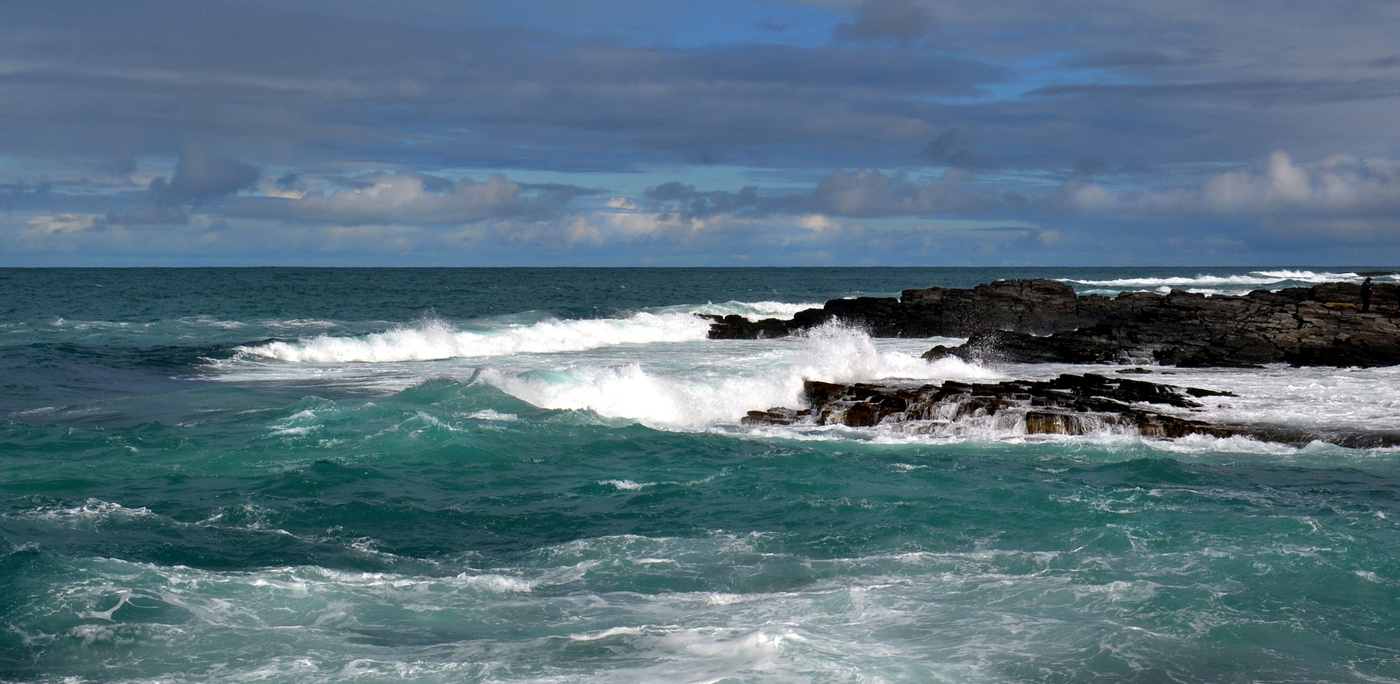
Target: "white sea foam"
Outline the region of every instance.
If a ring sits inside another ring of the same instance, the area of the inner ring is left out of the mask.
[[[824,304],[820,302],[794,303],[770,301],[749,302],[729,301],[722,303],[712,303],[701,306],[672,307],[674,310],[702,314],[727,316],[732,315],[739,315],[750,320],[757,320],[769,318],[791,319],[797,312],[808,309],[820,309]]]
[[[338,681],[344,678],[450,681],[541,681],[538,671],[549,670],[548,681],[994,681],[1009,666],[1031,663],[1064,680],[1083,670],[1075,654],[1103,648],[1104,630],[1083,627],[1088,622],[1113,625],[1111,648],[1161,664],[1214,629],[1252,624],[1271,615],[1223,609],[1210,598],[1239,592],[1240,580],[1221,559],[1290,564],[1290,570],[1341,567],[1353,587],[1387,585],[1387,576],[1369,559],[1345,557],[1313,528],[1279,543],[1238,544],[1236,538],[1201,534],[1201,544],[1148,552],[1110,548],[1145,533],[1137,518],[1084,529],[1081,542],[1063,538],[1064,549],[1019,548],[998,538],[962,549],[908,551],[897,544],[839,555],[806,553],[801,532],[673,537],[626,535],[584,538],[522,555],[516,565],[452,575],[354,572],[306,566],[213,570],[111,559],[76,559],[63,581],[40,586],[24,607],[86,621],[57,633],[41,631],[54,620],[31,620],[13,627],[27,646],[88,649],[96,646],[162,650],[202,667],[194,677],[169,667],[142,672],[170,681]],[[178,623],[124,622],[122,614],[160,605],[180,610]],[[1170,621],[1159,620],[1164,592],[1205,596],[1175,608]],[[595,557],[597,576],[552,587],[546,577],[572,577]],[[1102,500],[1066,499],[1058,503],[1073,510],[1115,502],[1107,491]],[[1346,524],[1322,522],[1320,531],[1341,534]],[[761,553],[743,542],[770,535]],[[675,566],[657,570],[648,560],[675,559]],[[674,583],[652,584],[663,570]]]
[[[245,323],[239,321],[221,320],[212,316],[204,315],[199,316],[187,317],[177,319],[182,323],[189,325],[200,326],[207,326],[230,330],[245,327]]]
[[[602,631],[582,634],[570,634],[569,639],[575,641],[593,641],[621,636],[635,636],[643,634],[644,630],[640,628],[628,627],[614,627]]]
[[[1001,377],[994,371],[951,358],[929,363],[908,352],[882,351],[866,333],[841,326],[827,325],[812,331],[807,337],[787,342],[787,347],[761,358],[732,358],[704,369],[686,368],[679,372],[649,368],[638,362],[613,366],[580,365],[558,370],[506,374],[495,368],[483,371],[480,379],[538,407],[553,409],[590,410],[604,417],[632,419],[658,427],[694,428],[738,421],[747,411],[760,408],[799,405],[804,380],[855,382],[895,379],[926,381],[991,379]]]
[[[274,328],[328,328],[337,327],[336,322],[316,319],[289,319],[287,320],[273,320],[265,321],[263,325]]]
[[[1060,281],[1089,286],[1117,289],[1131,289],[1167,291],[1177,289],[1207,293],[1247,291],[1259,287],[1275,286],[1287,283],[1312,284],[1347,281],[1360,281],[1362,276],[1349,272],[1323,272],[1284,270],[1254,271],[1244,275],[1217,276],[1202,274],[1193,277],[1129,278],[1102,280],[1076,279],[1065,278]],[[1396,276],[1382,276],[1382,278],[1396,279]]]
[[[514,414],[497,412],[491,409],[484,409],[475,412],[467,416],[468,418],[485,421],[500,422],[514,422],[519,420],[519,417]]]
[[[155,520],[161,518],[146,507],[129,508],[117,503],[108,502],[89,497],[81,506],[65,507],[42,507],[14,515],[17,518],[63,524],[71,526],[87,526],[112,522],[126,522],[138,520]]]
[[[1157,382],[1230,391],[1238,397],[1207,397],[1200,400],[1204,406],[1197,417],[1213,422],[1231,424],[1272,424],[1312,430],[1400,430],[1400,366],[1362,369],[1342,369],[1319,367],[1294,368],[1279,364],[1259,369],[1170,369],[1168,374],[1144,378]]]
[[[515,325],[490,330],[466,331],[436,319],[362,336],[321,336],[290,342],[279,341],[239,348],[240,355],[292,363],[336,364],[341,363],[377,363],[575,352],[610,346],[705,339],[710,324],[706,321],[688,313],[656,314],[644,312],[617,319],[549,320],[529,325]]]
[[[537,583],[516,577],[497,574],[489,574],[477,575],[466,573],[458,574],[457,579],[461,580],[472,586],[483,588],[496,593],[529,593]]]

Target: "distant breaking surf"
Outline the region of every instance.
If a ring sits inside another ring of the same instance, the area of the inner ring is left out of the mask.
[[[1154,289],[1172,288],[1181,289],[1204,288],[1239,288],[1243,287],[1281,285],[1289,283],[1308,284],[1343,281],[1360,281],[1364,276],[1351,272],[1342,273],[1284,270],[1270,271],[1252,271],[1245,275],[1216,276],[1203,274],[1192,277],[1136,278],[1096,280],[1065,278],[1057,279],[1064,282],[1097,287],[1135,289]],[[1393,275],[1380,277],[1397,279]]]

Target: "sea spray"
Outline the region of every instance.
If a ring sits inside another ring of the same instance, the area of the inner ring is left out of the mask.
[[[324,335],[293,342],[277,341],[239,348],[246,357],[257,357],[289,363],[381,363],[582,351],[607,346],[704,339],[709,324],[695,316],[681,313],[667,314],[639,313],[623,319],[549,320],[529,325],[517,325],[494,330],[466,331],[439,319],[429,319],[410,326],[397,327],[384,332],[354,337]]]
[[[646,368],[642,363],[603,367],[583,365],[509,375],[491,367],[484,371],[480,379],[536,406],[553,409],[590,410],[604,417],[633,419],[655,427],[697,429],[722,424],[734,424],[751,409],[800,404],[804,381],[861,382],[896,378],[915,381],[982,380],[1000,377],[995,371],[951,358],[930,364],[907,352],[881,351],[866,332],[838,324],[827,324],[756,356],[736,355],[707,370]]]
[[[1278,290],[1288,287],[1302,287],[1331,282],[1361,282],[1364,276],[1354,272],[1339,272],[1283,269],[1251,271],[1243,274],[1197,274],[1192,276],[1138,277],[1099,279],[1058,278],[1062,281],[1095,294],[1109,294],[1131,290],[1142,290],[1166,293],[1176,288],[1194,293],[1240,295],[1256,289]],[[1375,276],[1380,280],[1400,281],[1400,275]]]

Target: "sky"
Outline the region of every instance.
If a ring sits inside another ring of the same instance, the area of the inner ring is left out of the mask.
[[[348,266],[1297,265],[1400,266],[1400,1],[1003,0],[529,0],[29,1],[0,0],[0,266],[344,265]]]

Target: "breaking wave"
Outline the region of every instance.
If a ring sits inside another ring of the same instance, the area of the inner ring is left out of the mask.
[[[750,410],[779,406],[797,406],[801,399],[804,380],[847,383],[894,379],[930,382],[949,380],[988,380],[1002,377],[995,371],[951,358],[930,363],[908,353],[880,350],[865,332],[829,324],[811,331],[801,342],[801,348],[778,351],[764,358],[736,360],[700,371],[670,372],[644,367],[639,363],[603,367],[583,365],[564,370],[534,371],[511,375],[496,369],[485,369],[480,379],[537,407],[551,409],[590,410],[604,417],[634,420],[657,427],[695,428],[736,422]]]
[[[771,301],[749,302],[728,301],[720,304],[711,303],[699,306],[674,307],[674,310],[683,310],[690,313],[726,316],[736,314],[751,320],[757,320],[769,318],[791,319],[797,312],[808,309],[821,309],[823,302],[792,303]]]
[[[569,320],[549,320],[527,325],[513,325],[490,330],[472,331],[463,330],[439,319],[432,319],[382,332],[359,336],[319,336],[290,342],[276,341],[237,348],[243,358],[259,358],[290,363],[383,363],[584,351],[603,347],[664,342],[681,342],[706,339],[709,322],[688,313],[638,313],[626,318]]]
[[[1244,275],[1229,275],[1221,276],[1202,274],[1193,277],[1129,278],[1098,280],[1064,278],[1060,281],[1079,285],[1120,290],[1128,289],[1166,291],[1180,289],[1210,293],[1215,292],[1243,293],[1260,287],[1272,287],[1276,288],[1333,282],[1360,281],[1364,276],[1351,272],[1317,272],[1305,270],[1268,270],[1250,272]],[[1395,275],[1379,277],[1395,280],[1400,279]]]

